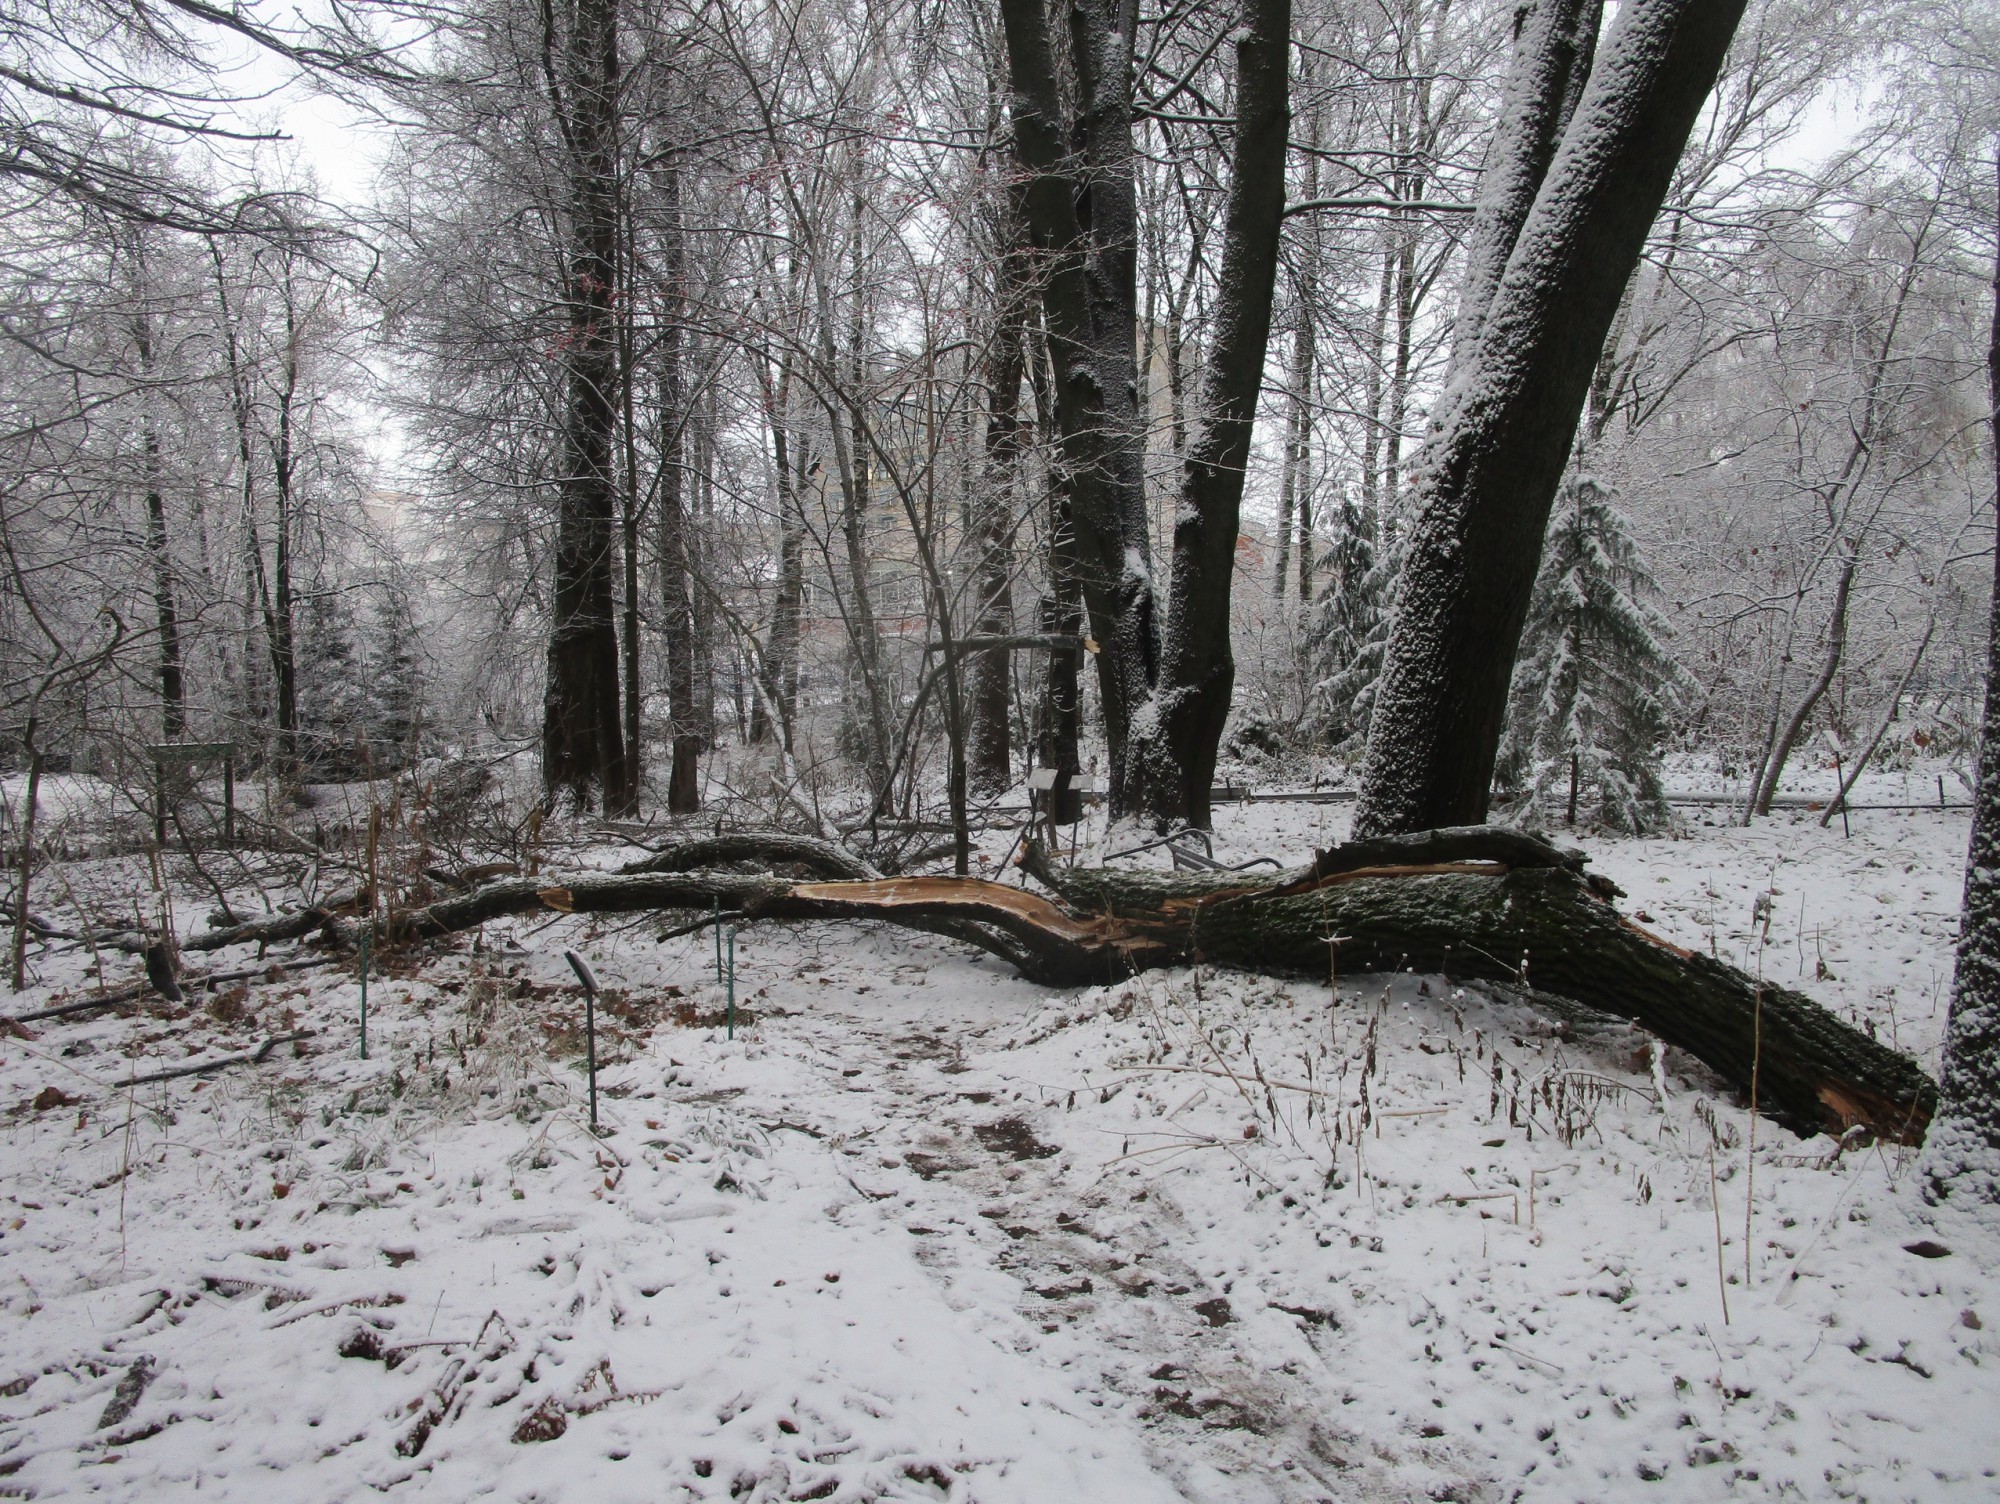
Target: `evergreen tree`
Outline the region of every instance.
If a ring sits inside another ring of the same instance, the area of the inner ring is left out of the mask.
[[[1665,824],[1669,817],[1660,778],[1659,750],[1686,676],[1663,645],[1666,621],[1644,598],[1653,589],[1612,488],[1587,475],[1573,477],[1558,500],[1521,643],[1495,781],[1498,792],[1517,800],[1512,817],[1538,823],[1578,820],[1636,833]]]
[[[298,660],[302,763],[311,774],[336,780],[364,773],[370,760],[367,751],[369,697],[353,611],[342,589],[326,584],[306,597]]]
[[[1379,546],[1375,520],[1351,499],[1343,503],[1338,535],[1332,548],[1318,563],[1325,577],[1313,609],[1307,643],[1316,679],[1312,693],[1312,728],[1319,741],[1335,752],[1358,755],[1365,745],[1376,683],[1383,665],[1400,551],[1392,521],[1385,546]]]
[[[402,768],[416,756],[420,722],[422,683],[417,629],[409,591],[402,580],[391,580],[378,595],[369,651],[369,671],[367,677],[367,729],[378,767]]]

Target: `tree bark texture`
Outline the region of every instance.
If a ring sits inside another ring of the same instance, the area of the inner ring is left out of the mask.
[[[1444,396],[1420,483],[1419,509],[1373,719],[1355,830],[1365,834],[1475,823],[1485,818],[1514,659],[1537,569],[1548,516],[1602,345],[1694,121],[1719,72],[1744,7],[1743,0],[1629,0],[1619,15],[1506,262],[1473,348]],[[1504,131],[1526,128],[1518,114],[1501,124]]]
[[[22,736],[27,748],[28,765],[23,807],[19,825],[21,842],[16,876],[17,888],[11,948],[10,978],[12,990],[17,993],[25,987],[25,956],[29,922],[29,909],[34,860],[34,839],[43,759],[41,751],[34,745],[34,724],[31,718]]]
[[[564,79],[550,82],[570,190],[571,244],[562,289],[569,319],[563,355],[567,390],[558,488],[553,613],[548,640],[542,749],[544,790],[551,801],[566,793],[587,808],[600,791],[609,803],[622,799],[627,784],[621,715],[613,562],[617,501],[613,461],[618,367],[614,301],[618,285],[619,239],[615,116],[618,75],[617,0],[574,0]]]
[[[1539,0],[1518,14],[1514,63],[1502,108],[1502,127],[1495,132],[1482,168],[1480,204],[1468,244],[1458,314],[1453,328],[1452,365],[1446,383],[1476,351],[1480,331],[1508,262],[1589,77],[1602,13],[1602,0]]]
[[[1986,693],[1980,743],[1978,785],[1970,840],[1952,999],[1947,1019],[1942,1074],[1942,1108],[1925,1164],[1926,1191],[1936,1200],[1952,1196],[1989,1204],[2000,1203],[2000,693],[2000,549],[1996,549]],[[1996,256],[1988,368],[1996,494],[2000,496],[2000,256]]]
[[[1283,208],[1289,125],[1290,0],[1248,0],[1237,42],[1236,130],[1213,338],[1206,370],[1201,429],[1186,454],[1173,546],[1169,603],[1155,691],[1135,729],[1127,773],[1141,780],[1133,803],[1159,827],[1210,824],[1210,788],[1235,680],[1229,615],[1243,488],[1268,347]]]
[[[1517,989],[1533,1000],[1633,1020],[1746,1090],[1755,1078],[1759,1109],[1802,1134],[1860,1128],[1900,1142],[1920,1142],[1937,1103],[1936,1087],[1914,1061],[1865,1035],[1806,997],[1655,937],[1621,915],[1609,901],[1616,889],[1583,871],[1583,855],[1516,831],[1480,827],[1353,841],[1287,873],[1261,878],[1059,868],[1034,848],[1025,863],[1057,896],[970,877],[877,877],[855,857],[820,841],[743,832],[655,854],[620,872],[501,880],[395,916],[394,940],[436,938],[512,914],[724,910],[737,921],[884,921],[959,938],[1001,957],[1030,979],[1055,987],[1100,984],[1153,968],[1200,962],[1277,975],[1325,977],[1329,936],[1338,936],[1343,973],[1411,971]],[[275,924],[302,935],[336,917],[320,910],[190,939],[191,949],[270,938]],[[806,879],[717,868],[723,863],[803,866]]]
[[[1066,108],[1044,0],[1002,0],[1015,149],[1026,178],[1024,212],[1037,259],[1050,350],[1059,457],[1068,500],[1077,580],[1095,642],[1115,813],[1130,806],[1125,786],[1126,744],[1133,715],[1151,691],[1156,660],[1156,627],[1144,487],[1144,436],[1136,360],[1136,201],[1132,138],[1132,78],[1136,7],[1130,0],[1079,0],[1069,9],[1069,71],[1075,82],[1077,111]]]
[[[998,259],[995,323],[987,356],[987,402],[984,481],[972,505],[977,601],[972,630],[977,636],[1006,637],[1014,632],[1013,582],[1014,542],[1022,456],[1021,389],[1026,373],[1026,329],[1030,292],[1017,205],[1009,198],[1001,231],[1004,247]],[[1012,668],[1008,650],[991,648],[972,657],[970,683],[969,778],[974,792],[995,796],[1013,784],[1010,728]]]
[[[691,417],[685,367],[685,234],[682,226],[680,168],[670,163],[661,174],[665,278],[660,339],[661,426],[658,537],[662,633],[666,652],[671,760],[666,804],[670,814],[694,813],[700,809],[699,756],[703,743],[701,714],[696,703],[696,639],[689,542],[687,440]]]
[[[271,637],[279,766],[288,775],[298,770],[300,730],[297,703],[297,640],[292,569],[292,547],[296,512],[293,407],[298,378],[295,313],[288,284],[285,301],[286,346],[280,362],[284,380],[278,390],[277,431],[270,441],[275,509],[274,530],[274,625]]]
[[[150,392],[144,394],[140,421],[144,492],[158,644],[158,674],[161,696],[163,738],[170,741],[183,736],[187,726],[178,610],[164,494],[160,438],[152,409]],[[154,376],[154,352],[150,321],[143,312],[135,321],[135,342],[142,378],[150,385]]]

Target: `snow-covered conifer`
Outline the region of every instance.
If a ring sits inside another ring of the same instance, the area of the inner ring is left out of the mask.
[[[1324,580],[1312,608],[1307,646],[1314,675],[1310,710],[1315,737],[1337,753],[1359,753],[1365,744],[1375,685],[1382,670],[1399,553],[1393,522],[1381,538],[1375,520],[1351,499],[1343,503],[1337,535],[1331,549],[1317,563]]]
[[[1572,477],[1558,500],[1523,635],[1496,774],[1496,790],[1513,800],[1513,818],[1534,823],[1578,821],[1634,832],[1662,826],[1669,818],[1660,779],[1659,752],[1684,676],[1665,645],[1666,622],[1645,599],[1652,589],[1614,490],[1589,475]]]
[[[310,772],[319,777],[339,779],[359,774],[368,763],[366,748],[369,694],[364,678],[364,661],[352,608],[342,590],[329,585],[306,596],[298,658],[303,761]]]

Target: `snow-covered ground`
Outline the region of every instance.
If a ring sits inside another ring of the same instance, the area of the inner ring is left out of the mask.
[[[1537,1014],[1426,978],[1283,982],[1202,970],[1053,995],[945,942],[869,926],[747,930],[736,943],[740,1022],[727,1038],[710,937],[559,919],[492,926],[454,949],[391,959],[370,989],[370,1059],[358,1059],[352,969],[309,970],[169,1017],[87,1015],[0,1040],[0,1491],[35,1497],[345,1500],[373,1491],[429,1500],[1217,1500],[1990,1499],[2000,1493],[2000,1235],[1951,1215],[1926,1222],[1906,1154],[1792,1139],[1629,1033],[1564,1040]],[[1683,838],[1584,842],[1658,931],[1809,992],[1936,1065],[1965,835],[1963,813],[1860,813],[1850,839],[1791,812],[1744,830],[1694,817]],[[1342,806],[1259,805],[1220,813],[1217,854],[1300,856],[1344,833]],[[585,1124],[580,999],[560,955],[582,949],[614,995],[600,1015],[603,1138]],[[299,1030],[314,1032],[258,1065],[121,1090],[118,1080]],[[46,956],[19,1012],[80,989],[87,951]]]

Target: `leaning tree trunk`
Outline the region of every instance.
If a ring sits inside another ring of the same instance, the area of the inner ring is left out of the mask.
[[[1802,1134],[1864,1129],[1899,1142],[1921,1142],[1938,1094],[1920,1067],[1803,996],[1652,936],[1613,908],[1614,887],[1583,872],[1584,856],[1515,831],[1478,827],[1351,842],[1292,872],[1256,879],[1225,873],[1185,876],[1057,867],[1032,848],[1027,864],[1058,896],[968,877],[881,878],[840,847],[796,836],[735,832],[655,854],[614,875],[588,872],[499,881],[397,913],[385,940],[418,940],[456,933],[511,914],[721,910],[730,922],[879,920],[955,937],[998,955],[1031,979],[1058,987],[1104,983],[1147,969],[1199,961],[1273,974],[1324,977],[1332,936],[1348,973],[1415,971],[1518,988],[1530,1001],[1631,1019],[1755,1094],[1760,1109]],[[189,938],[190,950],[294,937],[345,923],[333,905]],[[716,869],[726,863],[804,867],[806,879]]]
[[[1744,0],[1627,0],[1510,253],[1470,354],[1461,365],[1429,447],[1417,519],[1371,729],[1356,830],[1375,834],[1484,820],[1513,664],[1539,562],[1547,518],[1606,335],[1696,117],[1715,81],[1744,7]]]
[[[1229,610],[1244,484],[1267,350],[1282,216],[1289,121],[1290,0],[1248,0],[1238,37],[1235,146],[1216,311],[1217,334],[1207,364],[1202,431],[1188,450],[1174,529],[1170,601],[1156,684],[1146,715],[1135,724],[1126,775],[1139,784],[1127,796],[1155,825],[1210,825],[1210,789],[1234,683]]]
[[[1996,549],[1989,641],[1989,657],[1974,818],[1970,839],[1954,985],[1944,1046],[1941,1119],[1925,1165],[1927,1194],[1938,1200],[1954,1194],[1985,1203],[2000,1203],[2000,692],[2000,549]],[[2000,255],[1996,255],[1988,368],[1996,494],[2000,494]]]
[[[1480,205],[1468,243],[1448,379],[1457,375],[1476,350],[1480,332],[1509,260],[1590,75],[1603,0],[1542,0],[1518,13],[1515,59],[1502,109],[1502,123],[1492,139],[1481,173]]]

